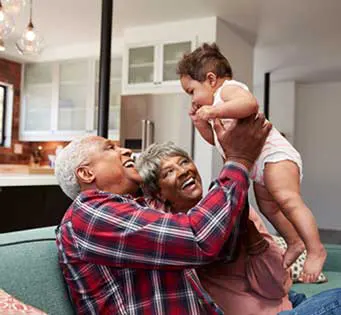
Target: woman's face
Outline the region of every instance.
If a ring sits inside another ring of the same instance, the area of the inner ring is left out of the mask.
[[[162,201],[170,203],[173,212],[186,211],[193,207],[202,197],[202,185],[201,178],[195,165],[192,160],[182,156],[172,156],[163,159],[161,163],[159,181],[158,183],[160,188],[159,196]]]

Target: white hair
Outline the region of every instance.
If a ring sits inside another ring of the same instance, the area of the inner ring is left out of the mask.
[[[57,155],[55,163],[55,175],[57,179],[58,183],[65,194],[73,200],[77,197],[80,192],[80,186],[77,179],[75,172],[77,167],[89,157],[89,153],[98,140],[98,138],[91,136],[86,136],[81,138],[73,140]]]
[[[151,145],[144,151],[140,154],[136,162],[136,167],[143,181],[143,187],[144,191],[152,195],[158,192],[160,189],[158,182],[161,169],[162,160],[169,157],[178,156],[186,158],[191,161],[193,161],[186,151],[181,148],[177,146],[172,142],[163,142],[165,143],[157,144],[155,143]]]

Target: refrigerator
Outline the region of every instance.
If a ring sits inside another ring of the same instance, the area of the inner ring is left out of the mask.
[[[131,149],[137,154],[144,150],[149,145],[153,143],[162,143],[166,141],[171,141],[185,150],[193,157],[194,145],[194,128],[188,113],[191,103],[190,97],[184,93],[178,94],[160,94],[130,95],[122,96],[121,100],[120,123],[120,143],[122,147],[126,147]]]

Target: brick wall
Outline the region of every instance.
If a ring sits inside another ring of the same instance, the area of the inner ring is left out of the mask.
[[[22,65],[15,62],[0,58],[0,81],[13,85],[14,89],[14,96],[12,128],[12,135],[11,148],[0,147],[0,164],[25,164],[29,163],[32,151],[40,144],[43,148],[43,164],[48,164],[47,154],[54,154],[56,147],[60,144],[65,145],[67,142],[23,142],[19,141],[19,132],[20,110],[20,98],[21,76],[21,71]],[[21,143],[23,146],[23,154],[16,154],[13,152],[14,144]]]

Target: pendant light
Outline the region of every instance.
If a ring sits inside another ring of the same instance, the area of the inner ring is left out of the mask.
[[[3,6],[5,7],[5,11],[9,14],[13,16],[15,16],[19,14],[22,8],[26,5],[26,1],[24,0],[2,0]]]
[[[2,4],[1,0],[0,1],[0,37],[3,39],[7,37],[9,35],[14,31],[15,25],[13,17],[11,16],[7,13],[2,5]]]
[[[26,28],[23,33],[21,37],[16,43],[16,47],[19,53],[23,55],[39,55],[42,51],[44,47],[43,46],[44,42],[43,39],[34,27],[32,20],[32,0],[30,0],[30,18],[28,26]]]

